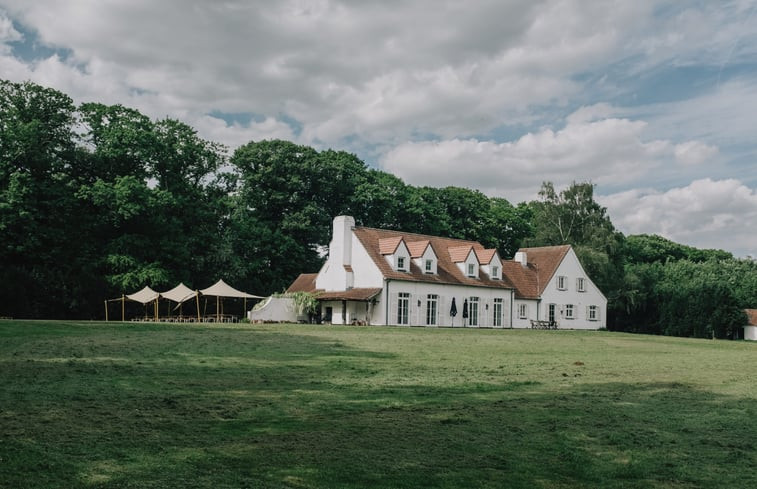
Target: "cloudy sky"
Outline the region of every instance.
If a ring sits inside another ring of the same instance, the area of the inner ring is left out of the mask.
[[[155,118],[174,117],[194,126],[204,138],[224,143],[231,149],[252,140],[282,138],[317,147],[348,150],[372,165],[418,185],[471,187],[515,203],[535,198],[542,181],[551,180],[560,189],[576,180],[596,183],[597,200],[607,207],[614,224],[625,233],[655,233],[692,246],[725,249],[741,256],[757,254],[757,1],[553,0],[409,1],[95,0],[0,0],[0,78],[32,81],[61,90],[79,102],[92,101],[131,106]]]

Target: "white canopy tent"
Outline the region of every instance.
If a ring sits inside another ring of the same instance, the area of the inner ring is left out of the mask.
[[[126,299],[128,299],[145,305],[151,302],[154,302],[154,312],[156,322],[158,317],[158,301],[160,294],[152,289],[148,286],[146,286],[139,291],[132,294],[125,294],[117,299],[105,300],[105,318],[108,322],[108,302],[112,302],[117,301],[121,302],[121,320],[125,321],[125,305]]]
[[[196,300],[198,322],[200,317],[199,295],[199,291],[193,290],[182,283],[179,283],[178,285],[169,291],[160,293],[161,297],[177,303],[176,308],[180,308],[183,303],[194,298]]]
[[[178,303],[182,303],[193,298],[197,296],[197,291],[193,290],[186,286],[182,283],[179,283],[178,285],[169,291],[160,293],[160,296],[167,299]]]
[[[154,309],[155,321],[158,321],[158,302],[161,297],[177,303],[179,307],[183,303],[195,297],[197,306],[197,321],[201,320],[199,295],[216,296],[216,309],[215,320],[220,322],[222,318],[222,298],[244,298],[244,308],[246,313],[246,299],[262,299],[263,297],[240,291],[226,284],[222,279],[216,283],[205,289],[193,290],[181,283],[172,289],[162,293],[156,292],[148,286],[132,294],[125,294],[117,299],[105,300],[105,319],[108,320],[108,302],[121,301],[121,321],[125,320],[124,305],[127,299],[144,304],[154,302]]]
[[[144,304],[146,304],[157,299],[160,295],[159,293],[153,290],[149,286],[145,286],[144,288],[137,292],[133,294],[127,294],[125,298]]]
[[[201,289],[199,292],[203,295],[208,296],[216,296],[216,320],[220,322],[221,318],[221,298],[227,297],[234,298],[243,298],[245,301],[244,308],[246,312],[246,301],[248,298],[257,299],[261,299],[264,297],[251,294],[237,290],[227,284],[221,279],[217,283],[205,289]]]

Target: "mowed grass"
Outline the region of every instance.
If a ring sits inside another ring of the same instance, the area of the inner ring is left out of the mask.
[[[244,487],[297,488],[477,488],[757,488],[757,344],[593,332],[441,329],[291,325],[171,325],[0,320],[0,488],[240,488]]]

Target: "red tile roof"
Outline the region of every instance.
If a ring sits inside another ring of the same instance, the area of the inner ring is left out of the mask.
[[[428,240],[422,240],[420,241],[407,242],[406,244],[410,253],[411,258],[420,258],[423,254],[431,242]]]
[[[396,250],[402,240],[402,236],[394,236],[389,238],[379,239],[379,251],[381,255],[393,254]]]
[[[501,280],[491,280],[486,273],[481,272],[478,279],[465,276],[452,259],[450,250],[459,248],[465,255],[463,261],[472,248],[484,248],[477,242],[394,231],[363,227],[356,227],[353,232],[384,277],[390,279],[431,283],[464,285],[512,289],[513,287],[506,277]],[[395,271],[382,255],[382,243],[389,243],[391,239],[398,243],[401,238],[407,243],[428,241],[437,254],[437,274],[427,274],[411,261],[409,272]]]
[[[491,262],[493,258],[496,253],[496,249],[474,249],[475,252],[480,264],[487,265]]]
[[[757,309],[745,309],[745,313],[746,313],[748,318],[747,325],[752,326],[757,326]]]
[[[317,298],[320,300],[340,300],[363,301],[367,301],[378,295],[382,290],[382,288],[354,288],[344,291],[331,291],[325,292],[321,291],[317,292]]]
[[[549,282],[560,264],[571,248],[570,245],[553,246],[530,248],[522,248],[517,251],[526,253],[527,267],[523,267],[519,262],[510,261],[503,263],[503,274],[510,278],[516,289],[516,298],[530,298],[535,299],[540,297]]]
[[[286,291],[287,293],[300,292],[314,292],[316,289],[315,283],[318,273],[304,273],[299,275]]]
[[[460,246],[449,247],[448,251],[451,261],[455,263],[464,262],[467,258],[473,246],[472,242],[471,244]]]

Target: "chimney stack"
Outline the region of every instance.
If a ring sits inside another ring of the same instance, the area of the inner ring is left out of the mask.
[[[520,263],[522,267],[527,267],[528,264],[527,259],[527,253],[522,251],[517,251],[514,258],[515,261]]]

